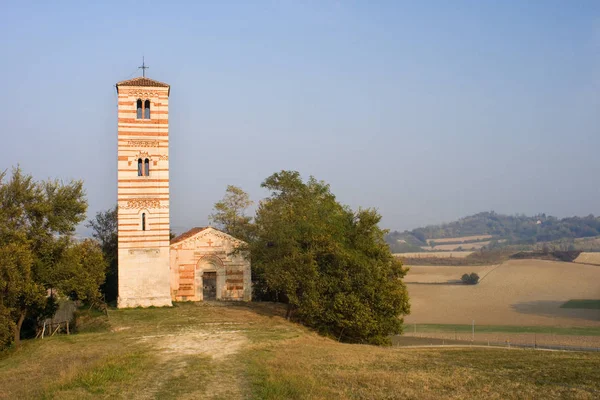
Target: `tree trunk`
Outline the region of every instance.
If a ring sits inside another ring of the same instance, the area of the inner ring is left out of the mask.
[[[286,314],[285,316],[286,320],[290,320],[292,315],[293,309],[293,305],[290,303],[287,304]]]
[[[21,328],[27,312],[27,309],[22,309],[21,312],[14,331],[14,339],[15,347],[18,347],[20,344],[20,336]]]

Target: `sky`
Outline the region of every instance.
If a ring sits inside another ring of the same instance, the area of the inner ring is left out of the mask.
[[[533,214],[543,212],[560,217],[600,213],[600,1],[327,1],[169,1],[37,2],[0,0],[0,76],[4,77],[0,92],[0,170],[10,169],[18,164],[37,179],[83,179],[87,193],[89,217],[116,204],[117,123],[115,82],[141,75],[137,68],[145,56],[148,77],[170,84],[170,138],[171,226],[176,233],[207,224],[213,206],[229,184],[241,187],[256,201],[269,195],[259,184],[273,172],[297,169],[305,179],[312,175],[328,183],[339,201],[354,208],[374,207],[382,214],[382,227],[400,230],[449,221],[481,211]]]

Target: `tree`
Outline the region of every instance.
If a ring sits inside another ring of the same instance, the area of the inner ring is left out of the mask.
[[[401,263],[393,257],[384,239],[385,232],[378,227],[381,217],[375,210],[368,209],[355,212],[337,202],[328,185],[312,177],[305,183],[296,171],[282,171],[267,178],[261,186],[272,191],[271,196],[260,203],[255,220],[256,229],[249,247],[252,258],[255,290],[257,297],[275,297],[288,303],[287,317],[295,319],[325,334],[344,341],[380,344],[389,342],[389,336],[401,332],[402,316],[409,312],[408,295],[402,279],[406,272]]]
[[[12,170],[12,177],[5,183],[5,173],[0,174],[0,317],[9,319],[13,342],[19,344],[22,324],[26,317],[40,317],[54,310],[46,306],[50,303],[47,294],[48,289],[62,287],[69,274],[65,270],[65,253],[72,245],[72,237],[76,226],[84,219],[87,206],[82,181],[74,181],[64,184],[55,180],[35,182],[30,175],[24,174],[19,167]]]
[[[480,278],[477,273],[473,272],[470,274],[463,274],[463,277],[462,275],[461,279],[464,284],[469,284],[473,285],[478,283]]]
[[[62,257],[57,267],[61,278],[57,281],[56,286],[62,293],[67,295],[73,300],[79,300],[92,303],[100,299],[100,286],[104,283],[106,274],[107,263],[104,257],[102,249],[99,243],[93,240],[87,239],[81,242],[72,244],[63,252]]]
[[[105,260],[108,266],[106,273],[106,279],[101,288],[107,302],[112,302],[117,300],[118,292],[118,235],[117,206],[113,208],[105,211],[98,212],[94,219],[87,222],[86,226],[92,228],[93,232],[92,235],[99,243]]]
[[[240,188],[232,185],[228,185],[223,199],[214,204],[214,213],[209,216],[211,223],[216,224],[218,228],[235,237],[242,240],[249,240],[251,233],[251,217],[245,215],[245,211],[253,204],[248,195]]]

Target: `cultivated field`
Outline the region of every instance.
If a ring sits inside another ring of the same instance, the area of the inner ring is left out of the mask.
[[[424,250],[445,251],[451,251],[461,247],[465,250],[476,250],[488,245],[489,245],[490,241],[484,241],[480,242],[467,243],[455,244],[445,244],[437,245],[437,244],[433,247],[429,246],[429,247],[424,246],[420,248]]]
[[[410,270],[404,280],[407,283],[452,283],[461,282],[462,274],[474,272],[480,276],[480,279],[485,276],[497,266],[491,265],[489,266],[447,266],[443,267],[437,266],[410,266]]]
[[[594,399],[600,391],[600,354],[469,348],[392,348],[344,344],[318,335],[281,317],[284,308],[275,305],[253,304],[204,303],[200,304],[180,304],[173,308],[110,310],[108,320],[96,321],[94,332],[26,341],[21,349],[0,354],[0,399],[282,399],[454,399],[477,398],[485,399],[558,398]]]
[[[396,253],[393,255],[398,257],[417,258],[427,258],[431,257],[442,258],[451,258],[449,257],[463,258],[473,253],[472,251],[441,251],[439,252],[420,252],[400,253]]]
[[[576,263],[590,264],[599,265],[600,267],[600,252],[583,252],[573,261]]]
[[[535,260],[512,260],[495,267],[482,267],[412,266],[406,278],[409,292],[411,300],[411,315],[405,318],[406,323],[431,324],[471,324],[472,320],[481,325],[561,326],[593,326],[600,327],[600,309],[584,309],[560,308],[564,303],[572,299],[600,299],[600,267],[591,265]],[[478,285],[462,285],[418,284],[413,282],[437,282],[456,279],[467,271],[477,272],[483,278]]]
[[[433,242],[438,243],[446,243],[451,242],[449,243],[457,242],[472,241],[490,239],[492,238],[492,235],[475,235],[471,236],[467,236],[451,238],[429,239],[428,238],[427,243]]]

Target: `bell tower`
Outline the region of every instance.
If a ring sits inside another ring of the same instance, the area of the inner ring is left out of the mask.
[[[143,68],[144,76],[116,83],[118,98],[118,220],[118,308],[128,307],[171,306],[170,285],[169,249],[170,237],[169,192],[169,163],[168,102],[170,91],[170,85],[147,78]]]

